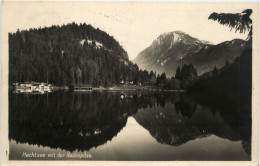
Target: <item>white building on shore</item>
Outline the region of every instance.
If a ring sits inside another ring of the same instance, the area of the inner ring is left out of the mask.
[[[20,93],[27,93],[38,92],[40,93],[51,92],[52,86],[51,84],[45,83],[31,82],[28,82],[24,83],[13,83],[13,85],[15,88],[15,92]]]

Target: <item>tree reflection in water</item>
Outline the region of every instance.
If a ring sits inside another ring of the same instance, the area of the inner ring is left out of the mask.
[[[249,155],[251,151],[251,110],[231,103],[226,107],[211,105],[210,102],[198,104],[195,98],[183,93],[169,92],[138,92],[134,91],[128,92],[112,92],[104,91],[102,92],[94,91],[87,93],[56,92],[42,95],[24,94],[9,94],[9,139],[14,140],[19,143],[27,143],[31,145],[39,145],[57,149],[58,148],[70,151],[78,150],[83,151],[102,145],[117,135],[125,126],[129,116],[133,116],[139,124],[149,131],[152,136],[160,143],[176,146],[186,143],[187,141],[213,134],[219,137],[228,139],[232,141],[241,140],[244,148]],[[240,113],[238,114],[238,108]]]

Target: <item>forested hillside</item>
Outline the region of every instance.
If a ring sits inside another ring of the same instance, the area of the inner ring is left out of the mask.
[[[105,32],[94,28],[90,25],[82,24],[78,25],[73,23],[67,25],[25,30],[21,31],[19,30],[15,33],[9,33],[9,83],[31,81],[44,82],[48,82],[58,86],[78,84],[89,84],[93,86],[110,86],[118,84],[122,81],[144,82],[148,80],[148,72],[139,70],[138,66],[129,61],[127,53],[114,38],[110,36]]]

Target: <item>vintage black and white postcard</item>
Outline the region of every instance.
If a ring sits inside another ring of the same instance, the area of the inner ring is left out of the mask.
[[[143,165],[249,165],[258,166],[258,120],[259,32],[259,2],[253,2],[60,2],[41,1],[31,2],[3,1],[2,6],[2,67],[1,80],[1,149],[2,165]]]

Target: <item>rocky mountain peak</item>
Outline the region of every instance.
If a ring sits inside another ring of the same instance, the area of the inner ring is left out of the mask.
[[[204,44],[210,44],[210,42],[206,41],[202,41],[196,38],[194,38],[187,34],[182,31],[173,31],[171,32],[164,33],[160,35],[159,35],[157,39],[154,42],[154,44],[161,45],[169,45],[169,49],[171,49],[172,48],[174,44],[181,43],[179,42],[186,44],[195,44],[199,45]]]

